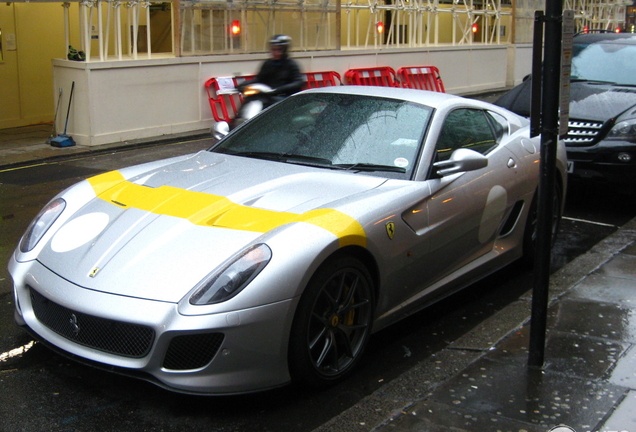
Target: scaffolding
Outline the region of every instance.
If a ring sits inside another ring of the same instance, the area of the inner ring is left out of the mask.
[[[439,0],[398,0],[394,3],[384,4],[369,0],[358,0],[342,4],[344,41],[343,47],[349,49],[404,47],[416,47],[444,45],[461,45],[477,43],[494,44],[509,43],[509,33],[502,30],[511,23],[512,9],[510,5],[502,4],[501,0],[486,0],[482,2],[476,2],[472,0],[455,0],[451,2],[443,2]],[[388,20],[388,25],[385,32],[379,33],[376,28],[380,23],[384,26]]]
[[[254,53],[267,51],[267,38],[273,34],[285,33],[293,37],[295,51],[407,48],[485,44],[530,43],[534,11],[541,8],[544,2],[535,0],[515,0],[514,5],[505,0],[212,0],[183,1],[174,0],[171,4],[170,36],[172,43],[171,56]],[[148,58],[157,57],[153,53],[151,31],[151,10],[156,3],[144,0],[83,0],[79,2],[80,47],[86,54],[87,61],[97,61]],[[586,28],[611,30],[624,27],[626,15],[626,0],[565,0],[565,9],[574,9],[577,32]],[[71,3],[63,3],[65,11],[66,47],[69,47],[69,10]],[[237,33],[228,30],[238,25]],[[146,33],[139,34],[142,26]]]
[[[586,29],[591,29],[615,31],[617,29],[624,30],[626,17],[626,7],[632,4],[632,0],[564,0],[564,9],[573,10],[574,12],[576,31],[580,32]]]

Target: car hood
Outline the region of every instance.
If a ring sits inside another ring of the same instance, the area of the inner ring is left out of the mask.
[[[110,172],[87,180],[96,195],[60,226],[37,257],[40,262],[64,278],[86,288],[115,294],[176,303],[203,278],[226,260],[259,238],[284,230],[285,225],[300,222],[311,223],[325,229],[325,235],[335,239],[352,229],[364,238],[364,231],[352,217],[336,210],[339,204],[349,202],[354,195],[377,187],[387,180],[381,178],[218,154],[202,152],[190,158],[142,172],[133,169]],[[72,200],[72,189],[65,194]]]
[[[636,106],[636,88],[618,86],[592,82],[572,82],[570,88],[570,118],[575,119],[591,120],[604,122],[611,118],[616,118],[627,110]]]
[[[587,120],[604,122],[611,118],[615,118],[636,105],[636,88],[626,87],[595,82],[581,81],[573,81],[570,85],[570,118],[580,120]],[[499,98],[495,103],[527,118],[530,114],[531,79],[528,79]]]

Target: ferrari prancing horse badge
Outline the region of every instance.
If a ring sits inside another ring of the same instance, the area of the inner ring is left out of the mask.
[[[389,239],[393,239],[395,234],[395,223],[393,222],[388,222],[386,225],[386,231],[389,238]]]

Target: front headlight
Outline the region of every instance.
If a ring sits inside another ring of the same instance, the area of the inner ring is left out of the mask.
[[[189,301],[193,305],[206,305],[223,302],[233,297],[249,284],[265,267],[269,262],[272,256],[272,252],[268,246],[264,244],[258,244],[247,249],[228,264],[219,270],[211,273],[197,285]]]
[[[636,119],[630,119],[618,122],[610,131],[608,134],[607,139],[612,140],[623,140],[627,141],[636,142]]]
[[[22,253],[30,252],[37,244],[63,211],[65,209],[66,203],[62,198],[57,198],[45,206],[29,225],[20,243],[19,248]]]

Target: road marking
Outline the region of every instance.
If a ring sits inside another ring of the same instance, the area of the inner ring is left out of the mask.
[[[575,218],[567,217],[563,216],[562,219],[570,220],[571,221],[580,222],[602,226],[616,228],[620,228],[616,225],[593,221]]]
[[[30,342],[22,346],[8,351],[0,354],[0,362],[6,361],[14,357],[22,355],[35,345],[36,341],[30,341]]]
[[[0,173],[8,172],[23,169],[28,168],[32,168],[34,167],[48,165],[49,163],[44,162],[46,163],[39,163],[26,166],[22,166],[4,169],[0,170]]]

